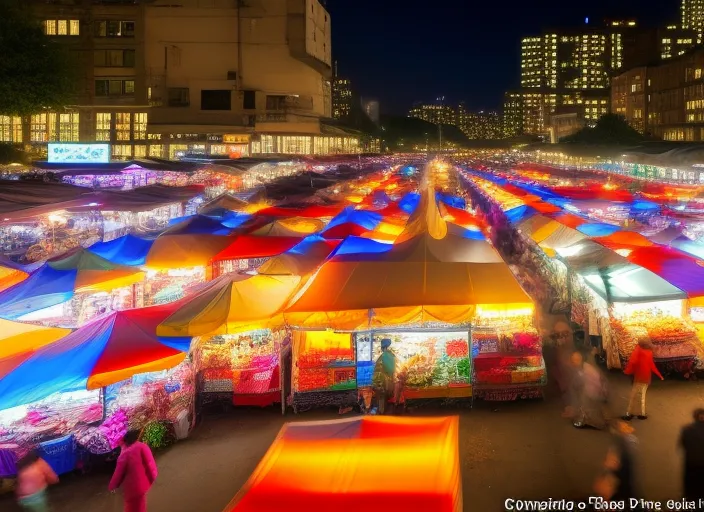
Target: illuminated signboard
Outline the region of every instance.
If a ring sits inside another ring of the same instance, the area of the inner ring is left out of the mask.
[[[84,144],[64,143],[48,144],[48,163],[110,163],[110,144]]]
[[[222,136],[222,142],[229,144],[248,144],[250,140],[250,135],[246,134],[226,134]]]

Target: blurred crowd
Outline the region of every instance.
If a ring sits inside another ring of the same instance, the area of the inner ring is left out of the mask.
[[[562,318],[553,322],[549,341],[545,345],[544,354],[550,380],[548,389],[558,393],[563,401],[563,417],[569,420],[575,428],[591,428],[607,431],[611,436],[610,447],[603,462],[602,471],[596,477],[594,485],[594,495],[606,501],[619,501],[625,504],[625,510],[643,510],[630,505],[643,498],[638,479],[638,442],[633,424],[634,419],[647,420],[646,397],[653,375],[663,378],[654,361],[651,345],[646,341],[640,343],[629,358],[624,373],[632,377],[632,386],[625,414],[619,415],[614,412],[606,376],[599,364],[600,354],[598,345],[586,337],[583,331]],[[683,475],[683,496],[693,507],[686,510],[704,510],[704,409],[696,409],[693,413],[693,422],[682,429],[677,446],[683,453],[684,468]]]

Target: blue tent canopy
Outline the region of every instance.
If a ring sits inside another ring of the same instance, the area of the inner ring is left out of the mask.
[[[350,236],[343,241],[333,253],[331,256],[338,257],[350,257],[349,260],[358,260],[360,255],[369,254],[376,254],[388,252],[393,246],[393,244],[380,242],[365,238]]]
[[[505,214],[511,224],[515,224],[536,214],[538,212],[535,209],[526,205],[522,205],[506,211]]]
[[[306,237],[301,241],[293,247],[286,252],[295,254],[304,255],[308,253],[315,245],[322,243],[328,244],[330,241],[320,236],[320,235],[315,234]]]
[[[74,269],[70,270],[57,270],[46,264],[23,281],[0,293],[0,317],[8,319],[15,319],[27,314],[68,301],[74,295],[74,286],[78,271]]]
[[[372,197],[372,201],[373,205],[379,207],[383,207],[388,205],[392,202],[391,198],[387,195],[385,191],[378,190],[373,193]]]
[[[579,226],[577,228],[578,231],[590,237],[600,237],[610,235],[622,229],[618,226],[604,223],[587,223]]]
[[[442,202],[452,207],[462,209],[466,209],[466,202],[464,198],[447,194],[440,192],[436,192],[436,198],[438,202]]]
[[[221,218],[220,223],[227,228],[235,229],[241,226],[252,218],[253,215],[239,212],[233,212],[229,211]]]
[[[88,250],[93,253],[105,259],[114,263],[131,266],[140,266],[145,264],[147,255],[155,240],[140,238],[129,234],[107,242],[99,242],[91,246]]]
[[[631,210],[642,212],[645,211],[656,211],[660,210],[660,206],[656,203],[650,201],[642,200],[635,200],[631,206]]]
[[[360,210],[356,210],[352,207],[347,207],[330,221],[325,230],[344,224],[356,224],[368,230],[372,230],[378,226],[382,219],[382,216],[378,213],[372,211]]]
[[[226,227],[219,220],[203,215],[198,214],[190,216],[177,218],[170,221],[165,233],[170,234],[200,234],[227,235],[231,233],[231,228]]]
[[[408,214],[412,214],[416,209],[420,201],[420,194],[414,192],[410,192],[401,198],[398,204],[401,210]]]

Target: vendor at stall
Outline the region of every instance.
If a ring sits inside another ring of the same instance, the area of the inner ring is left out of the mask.
[[[397,361],[396,356],[390,348],[391,344],[391,340],[387,338],[383,338],[380,343],[382,351],[375,364],[373,380],[374,387],[378,400],[378,409],[380,414],[384,414],[386,405],[391,398],[394,397],[394,405],[398,402],[396,379],[396,373]]]

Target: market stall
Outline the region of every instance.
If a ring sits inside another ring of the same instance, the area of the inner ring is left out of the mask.
[[[358,511],[361,502],[368,511],[402,510],[429,510],[441,512],[459,512],[462,508],[462,498],[458,440],[458,417],[425,418],[371,417],[367,416],[344,420],[285,424],[265,456],[246,483],[224,510],[241,512],[284,509],[299,510],[334,510],[340,512]]]

